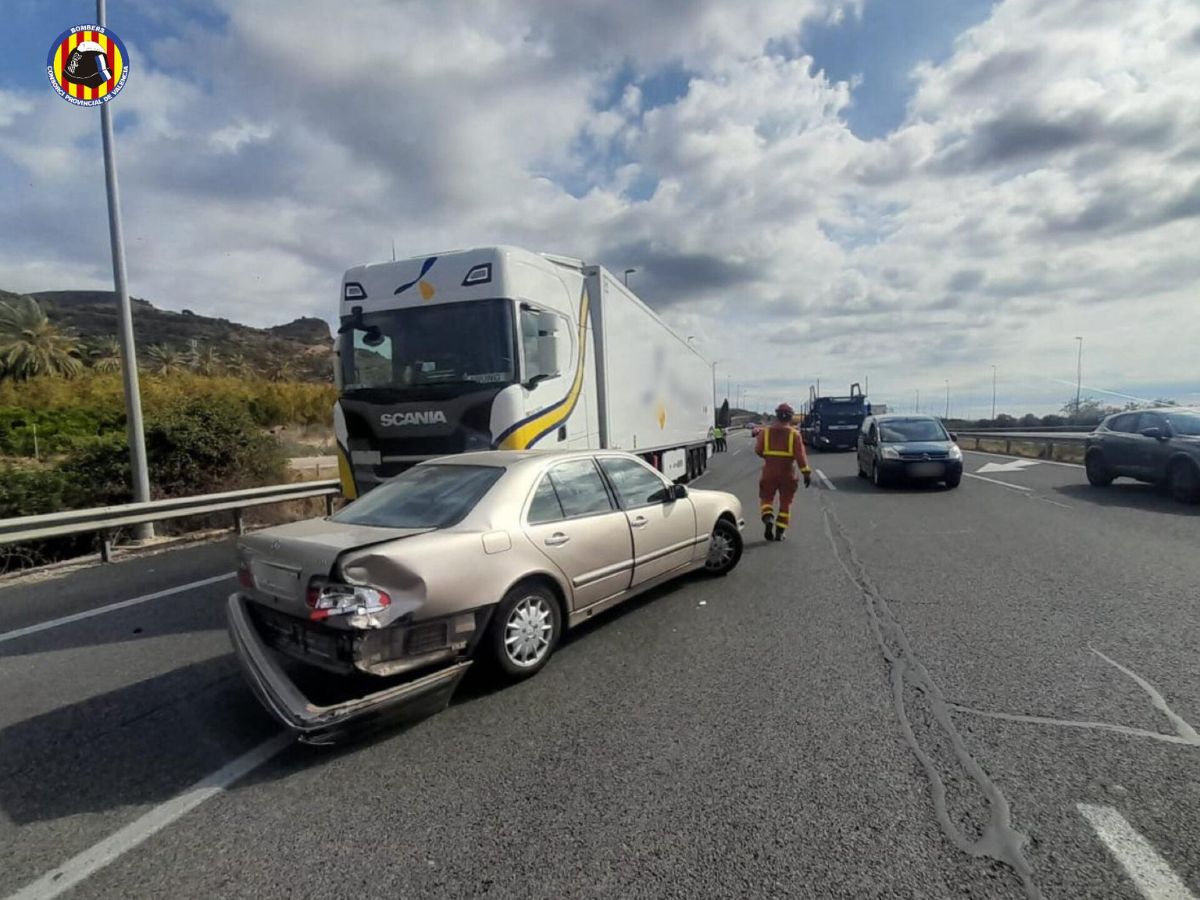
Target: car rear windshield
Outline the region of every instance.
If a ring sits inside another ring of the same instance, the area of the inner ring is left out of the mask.
[[[910,420],[887,420],[879,422],[880,436],[881,442],[932,441],[945,441],[949,440],[948,436],[940,423],[934,420],[920,419]]]
[[[335,514],[331,519],[341,523],[394,528],[438,528],[450,526],[460,521],[472,510],[505,470],[501,467],[454,465],[422,465],[413,468],[374,489]]]
[[[1182,413],[1169,413],[1166,417],[1175,433],[1180,435],[1195,436],[1200,436],[1200,414]]]

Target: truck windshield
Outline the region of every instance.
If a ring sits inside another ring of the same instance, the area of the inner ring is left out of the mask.
[[[511,300],[489,299],[364,313],[358,317],[343,317],[340,333],[343,394],[383,389],[413,396],[422,396],[438,386],[467,390],[482,385],[504,386],[516,382],[514,325]]]

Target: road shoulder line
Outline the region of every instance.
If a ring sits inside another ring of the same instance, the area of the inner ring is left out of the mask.
[[[236,573],[231,572],[111,604],[9,631],[0,634],[0,643],[12,640],[56,627],[140,604],[197,588],[209,585],[234,577]]]
[[[1013,484],[996,479],[990,478],[972,473],[963,472],[963,476],[998,485],[1018,491],[1027,493],[1032,491],[1032,488]]]
[[[1195,896],[1145,838],[1133,828],[1117,810],[1111,807],[1079,803],[1076,808],[1088,822],[1113,857],[1117,860],[1143,896],[1150,900],[1196,900]]]

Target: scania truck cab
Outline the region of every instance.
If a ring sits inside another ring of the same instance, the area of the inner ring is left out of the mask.
[[[709,365],[605,269],[573,259],[502,246],[452,252],[348,269],[343,279],[335,360],[339,393],[334,422],[343,492],[352,498],[419,462],[440,455],[487,449],[623,449],[641,453],[678,481],[699,474],[707,460],[707,432],[712,419]]]

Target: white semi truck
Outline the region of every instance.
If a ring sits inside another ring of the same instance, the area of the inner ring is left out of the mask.
[[[445,454],[488,449],[619,449],[637,453],[674,480],[687,481],[707,468],[714,399],[711,365],[606,269],[569,258],[498,245],[349,269],[343,280],[336,354],[339,395],[334,421],[344,494],[352,498],[422,460]]]

